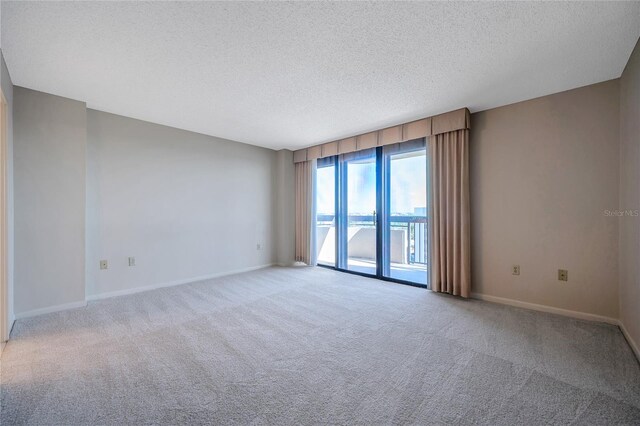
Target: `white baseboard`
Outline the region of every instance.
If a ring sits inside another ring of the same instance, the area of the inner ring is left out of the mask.
[[[87,301],[79,301],[70,303],[58,305],[37,309],[15,314],[15,319],[22,319],[41,315],[56,312],[72,309],[84,307],[87,305]]]
[[[271,263],[262,265],[228,271],[202,276],[193,277],[185,279],[171,281],[133,288],[101,293],[87,296],[87,301],[95,301],[115,297],[139,293],[156,289],[175,286],[227,276],[266,268],[276,265]]]
[[[185,284],[246,272],[262,269],[273,266],[275,264],[267,264],[257,266],[201,276],[161,283],[145,286],[111,292],[107,292],[94,295],[87,296],[85,301],[82,301],[42,308],[15,314],[15,319],[22,319],[50,313],[76,308],[85,307],[88,301],[92,301],[131,294],[167,287]]]
[[[628,332],[624,325],[625,324],[620,321],[619,322],[619,327],[628,343],[635,355],[639,362],[640,362],[640,348],[637,343],[636,343]]]
[[[499,297],[478,293],[472,293],[471,297],[475,299],[518,307],[538,311],[556,314],[583,320],[608,323],[613,325],[620,326],[620,320],[613,318],[599,315],[553,307],[545,305],[536,304],[517,300]]]

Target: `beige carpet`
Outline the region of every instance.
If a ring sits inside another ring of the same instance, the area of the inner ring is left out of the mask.
[[[89,307],[18,321],[2,357],[1,424],[73,425],[80,424],[472,424],[640,424],[640,367],[617,327],[475,301],[466,301],[404,286],[317,268],[271,268],[265,270],[91,303]]]

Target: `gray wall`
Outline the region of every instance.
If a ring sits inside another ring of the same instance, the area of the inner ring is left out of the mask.
[[[87,298],[93,298],[125,293],[145,288],[183,282],[273,264],[278,257],[276,222],[276,189],[278,157],[275,151],[92,110],[87,110],[88,158],[87,201]],[[109,269],[100,271],[98,264],[101,259],[109,260]],[[128,256],[136,257],[136,267],[128,267]]]
[[[618,210],[619,142],[619,81],[614,80],[474,114],[470,142],[470,165],[472,236],[472,288],[475,293],[618,319],[618,218],[604,215],[605,210]],[[557,272],[560,268],[569,270],[569,282],[557,281]],[[513,264],[521,265],[521,276],[510,275]]]
[[[14,151],[15,219],[15,287],[14,308],[17,316],[33,314],[57,307],[70,306],[84,303],[85,297],[84,266],[85,244],[85,162],[86,140],[86,108],[84,103],[23,88],[14,87]]]
[[[640,177],[640,40],[636,45],[620,81],[620,210],[640,209],[640,191],[639,187]],[[640,217],[623,216],[619,218],[620,232],[619,250],[620,254],[620,317],[623,324],[635,346],[636,353],[640,356],[640,272],[639,268],[640,258]]]
[[[6,174],[7,180],[6,184],[7,192],[7,251],[8,262],[7,269],[8,303],[8,318],[11,323],[14,318],[14,228],[13,224],[14,216],[14,199],[13,176],[13,84],[3,56],[0,49],[0,61],[1,65],[0,76],[0,84],[8,106],[7,127],[7,169]]]

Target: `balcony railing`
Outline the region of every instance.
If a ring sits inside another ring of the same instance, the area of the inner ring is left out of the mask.
[[[400,230],[405,231],[407,236],[405,246],[407,263],[412,264],[427,264],[428,257],[427,248],[427,218],[423,216],[399,215],[394,215],[389,217],[389,223],[391,230]],[[376,224],[374,215],[348,215],[348,228],[357,227],[365,229],[370,228],[375,228]],[[322,214],[318,214],[316,218],[316,226],[321,227],[331,227],[335,226],[335,215]]]

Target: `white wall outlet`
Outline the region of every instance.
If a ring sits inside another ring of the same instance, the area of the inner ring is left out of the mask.
[[[108,264],[107,260],[100,260],[100,269],[102,270],[104,270],[108,269]]]
[[[128,265],[130,266],[134,266],[136,265],[135,261],[135,257],[128,257]]]
[[[568,272],[567,270],[559,269],[558,272],[558,280],[563,281],[568,281]]]
[[[520,275],[520,265],[513,265],[512,268],[512,275]]]

